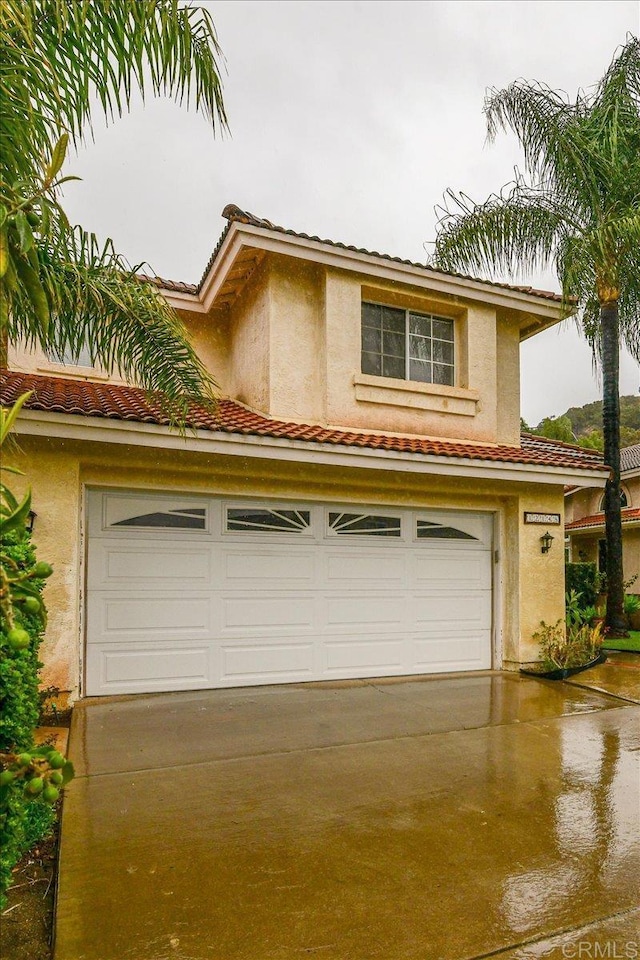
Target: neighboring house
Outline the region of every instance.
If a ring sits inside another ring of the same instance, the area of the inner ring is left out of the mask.
[[[603,490],[599,488],[589,489],[569,487],[565,495],[565,532],[568,539],[569,559],[574,562],[596,562],[600,573],[606,572],[606,541],[605,536]],[[640,443],[621,449],[621,487],[623,550],[623,566],[625,582],[635,577],[640,578]],[[632,592],[640,592],[640,583],[633,588]]]
[[[223,213],[229,222],[198,286],[158,280],[162,293],[183,317],[201,357],[217,378],[223,398],[215,415],[195,409],[186,437],[172,430],[143,392],[93,370],[14,349],[4,381],[4,403],[34,391],[18,421],[21,459],[34,493],[35,539],[41,555],[55,566],[46,595],[50,616],[44,652],[46,682],[83,696],[517,667],[538,657],[533,635],[541,622],[563,617],[564,587],[562,521],[564,487],[603,487],[607,476],[599,454],[519,432],[519,342],[562,319],[560,297],[530,288],[485,282],[282,229],[230,206]],[[541,538],[547,531],[555,538],[547,552]]]

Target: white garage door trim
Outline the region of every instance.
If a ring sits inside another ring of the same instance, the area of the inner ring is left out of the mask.
[[[88,530],[85,693],[90,696],[115,694],[488,669],[491,665],[493,514],[480,512],[414,509],[355,504],[223,498],[90,489],[87,495]]]

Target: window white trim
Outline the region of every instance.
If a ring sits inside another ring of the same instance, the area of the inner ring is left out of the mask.
[[[394,311],[399,314],[404,314],[404,381],[411,384],[428,385],[438,387],[455,388],[458,377],[458,366],[457,362],[458,350],[458,325],[453,317],[433,313],[413,308],[406,308],[370,299],[362,299],[360,324],[361,334],[361,349],[360,353],[361,371],[362,376],[376,376],[376,374],[365,373],[362,367],[364,353],[374,352],[365,350],[362,344],[362,333],[364,326],[364,306],[371,306]],[[452,374],[452,383],[439,384],[434,380],[428,381],[411,379],[411,361],[422,362],[420,358],[411,355],[411,317],[430,321],[431,336],[427,337],[423,334],[412,334],[428,341],[431,345],[431,359],[423,362],[430,362],[432,377],[434,365],[444,368],[451,368]],[[451,343],[453,354],[453,363],[437,360],[433,357],[433,347],[435,342]],[[433,321],[439,321],[450,324],[452,336],[450,340],[433,337]],[[400,379],[387,376],[381,372],[378,376],[384,379]],[[385,357],[381,343],[380,357]]]

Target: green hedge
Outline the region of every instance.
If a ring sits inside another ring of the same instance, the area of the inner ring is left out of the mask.
[[[42,665],[37,656],[43,633],[42,618],[38,615],[31,615],[17,606],[15,615],[16,625],[25,629],[32,639],[27,650],[14,651],[7,642],[7,624],[0,622],[0,753],[16,753],[31,748],[39,716],[39,671]],[[55,819],[55,808],[40,800],[26,800],[22,783],[16,782],[0,789],[4,792],[0,821],[0,909],[4,903],[4,894],[11,881],[11,871],[21,856],[50,831]],[[35,552],[28,536],[12,532],[6,535],[2,547],[3,555],[23,570],[31,569],[35,562]],[[32,581],[32,585],[42,591],[43,581]]]
[[[595,606],[600,590],[601,582],[595,562],[585,562],[583,563],[567,563],[565,570],[565,588],[567,593],[574,591],[579,595],[579,604],[580,608]]]

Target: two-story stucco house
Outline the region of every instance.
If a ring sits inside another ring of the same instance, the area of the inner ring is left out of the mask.
[[[541,622],[562,618],[564,589],[562,523],[564,486],[603,487],[607,475],[599,455],[541,438],[519,436],[519,344],[562,318],[559,297],[542,291],[480,281],[283,229],[228,206],[228,224],[198,286],[160,281],[161,291],[181,315],[203,360],[214,373],[223,395],[216,415],[193,412],[193,430],[182,436],[170,430],[143,392],[89,368],[51,363],[45,356],[13,349],[3,388],[4,403],[34,391],[18,423],[23,465],[34,488],[35,543],[56,569],[47,589],[50,618],[44,653],[46,682],[82,696],[519,667],[538,656],[532,636]],[[547,552],[540,539],[547,531],[555,538]]]
[[[565,494],[565,529],[568,541],[570,559],[574,562],[595,562],[600,573],[606,573],[606,549],[603,490],[598,487],[587,489],[580,487],[569,487]],[[631,592],[636,593],[640,591],[640,444],[621,449],[621,494],[623,549],[623,565],[625,581],[637,578]]]

